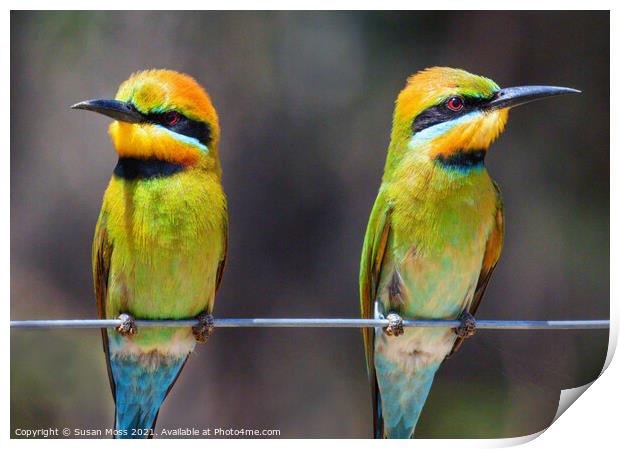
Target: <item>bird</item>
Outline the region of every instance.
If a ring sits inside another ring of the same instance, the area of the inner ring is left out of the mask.
[[[226,260],[228,233],[227,203],[221,180],[221,166],[218,150],[220,131],[217,113],[207,92],[190,76],[173,70],[151,69],[134,73],[121,84],[114,99],[95,99],[77,103],[71,108],[97,112],[114,120],[108,129],[118,160],[104,195],[92,245],[92,265],[98,314],[101,319],[121,319],[118,328],[102,329],[102,338],[110,384],[115,403],[114,438],[152,438],[160,406],[173,386],[197,342],[206,342],[214,327],[213,310],[215,295],[220,285]],[[193,327],[137,327],[136,320],[192,319],[198,320]]]
[[[581,92],[575,89],[551,86],[522,86],[501,89],[493,80],[459,69],[444,67],[431,67],[411,75],[396,100],[390,141],[380,187],[368,222],[361,255],[359,279],[361,318],[387,320],[387,327],[363,328],[363,338],[373,405],[374,438],[412,438],[436,372],[445,358],[458,350],[464,340],[475,333],[475,315],[500,255],[504,239],[504,210],[499,187],[491,178],[484,163],[488,148],[503,131],[511,108],[543,98]],[[403,327],[403,318],[459,320],[458,328]]]

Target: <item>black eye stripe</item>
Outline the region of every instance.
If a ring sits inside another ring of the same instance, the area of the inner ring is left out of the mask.
[[[201,143],[208,147],[211,143],[212,138],[211,133],[211,128],[207,123],[190,119],[185,116],[180,112],[171,110],[159,113],[150,113],[146,114],[140,111],[134,104],[130,102],[131,107],[141,114],[145,122],[156,124],[164,127],[176,133],[197,139]],[[166,116],[170,112],[175,112],[180,115],[176,123],[170,125],[167,123]]]
[[[491,99],[477,97],[463,96],[464,105],[460,110],[455,111],[448,108],[445,101],[443,101],[439,104],[428,108],[416,116],[413,122],[412,127],[414,133],[420,132],[422,130],[434,125],[457,118],[481,107],[485,103]]]
[[[161,113],[153,113],[145,115],[145,119],[149,122],[157,124],[167,128],[174,132],[196,139],[208,147],[211,142],[211,131],[209,125],[203,122],[193,120],[188,118],[182,114],[177,112],[179,115],[179,119],[172,125],[168,125],[166,115],[169,111]]]

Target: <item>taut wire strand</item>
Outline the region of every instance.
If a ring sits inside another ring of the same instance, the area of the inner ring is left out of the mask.
[[[388,325],[388,319],[356,319],[322,318],[226,318],[215,320],[214,326],[224,328],[261,327],[310,328],[351,328],[384,327]],[[518,321],[512,320],[476,320],[476,329],[534,330],[557,329],[608,329],[610,324],[609,320]],[[72,329],[81,328],[111,328],[121,325],[121,319],[78,319],[74,320],[22,320],[10,321],[10,328],[15,329],[37,329],[60,328]],[[136,327],[183,327],[196,325],[199,321],[192,319],[185,320],[135,320]],[[403,327],[441,327],[456,328],[462,323],[457,320],[403,320]]]

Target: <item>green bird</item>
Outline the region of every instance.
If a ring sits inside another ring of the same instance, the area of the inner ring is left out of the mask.
[[[529,86],[500,89],[492,80],[457,69],[434,67],[413,75],[397,98],[390,143],[382,181],[369,221],[362,250],[360,274],[361,318],[388,318],[387,328],[368,328],[363,331],[365,350],[374,411],[374,437],[379,438],[410,438],[413,434],[435,374],[444,358],[458,349],[466,337],[473,335],[475,328],[475,315],[501,251],[504,237],[504,213],[499,189],[483,165],[487,149],[503,130],[511,107],[546,97],[579,92],[573,89],[547,86]],[[402,318],[458,320],[462,323],[458,329],[409,327],[403,330]]]
[[[218,152],[220,130],[217,115],[208,95],[192,77],[169,70],[149,70],[134,74],[121,85],[114,100],[102,99],[81,102],[72,107],[98,112],[114,119],[109,132],[119,158],[104,196],[93,243],[93,271],[99,318],[114,319],[120,316],[124,323],[116,330],[102,330],[103,344],[115,406],[115,436],[121,438],[143,438],[152,436],[159,409],[173,385],[197,341],[206,341],[213,327],[212,310],[225,263],[227,244],[227,205],[221,182],[221,169]],[[198,317],[199,323],[193,327],[135,327],[135,320],[188,319]]]

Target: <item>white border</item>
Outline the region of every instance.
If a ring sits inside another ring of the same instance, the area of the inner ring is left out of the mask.
[[[529,447],[536,448],[560,446],[564,449],[591,447],[608,447],[611,442],[616,441],[617,413],[620,396],[620,370],[617,362],[610,366],[585,394],[540,437],[529,443]],[[199,9],[207,7],[215,9],[308,9],[312,8],[341,9],[372,9],[374,5],[370,2],[356,1],[339,2],[320,0],[293,3],[280,1],[270,2],[230,1],[223,3],[187,0],[182,4],[188,9]],[[358,448],[387,444],[391,446],[404,444],[416,448],[457,446],[461,448],[483,448],[519,444],[529,440],[525,437],[518,439],[496,440],[426,440],[404,441],[338,440],[338,445],[351,446]],[[618,239],[614,231],[618,222],[618,202],[620,187],[617,177],[611,177],[611,280],[619,279],[620,273],[614,256],[618,254]],[[472,9],[556,9],[557,2],[549,2],[525,0],[517,2],[474,1],[466,2]],[[8,326],[10,287],[10,261],[8,244],[5,244],[0,262],[0,281],[5,300],[6,320],[2,330],[5,342],[10,342],[10,331]],[[611,13],[611,81],[610,102],[611,106],[620,104],[617,85],[617,31],[619,24],[616,12]],[[199,443],[222,447],[236,447],[249,444],[256,447],[288,447],[292,441],[278,440],[213,440]],[[91,9],[104,6],[113,9],[163,9],[170,4],[155,0],[148,2],[142,1],[124,2],[110,0],[101,5],[93,4]],[[13,6],[17,9],[48,9],[50,5],[55,9],[76,9],[85,7],[84,2],[72,1],[56,1],[52,3],[40,1],[23,1]],[[8,439],[10,434],[9,411],[9,351],[4,351],[4,368],[1,373],[6,399],[1,418],[5,428],[4,437]],[[607,365],[610,361],[617,342],[619,315],[615,302],[618,296],[617,282],[611,282],[612,312],[612,330]],[[11,440],[8,444],[17,446],[45,444],[52,447],[81,446],[85,442],[78,440]],[[9,64],[10,46],[9,10],[5,11],[0,28],[4,36],[2,43],[2,59]],[[5,99],[1,114],[5,130],[2,135],[5,158],[9,158],[10,139],[9,132],[10,107]],[[610,156],[612,173],[619,173],[617,133],[612,126]],[[6,175],[0,178],[2,210],[10,211],[9,191],[11,179]],[[382,1],[379,6],[385,9],[429,8],[408,1]],[[433,2],[432,9],[463,9],[463,2]],[[9,219],[6,212],[0,224],[6,243],[10,242]],[[586,5],[593,9],[611,9],[612,1],[590,1]],[[582,9],[585,2],[565,1],[560,5],[567,9]],[[317,444],[317,440],[295,440],[294,444],[300,448],[313,447]],[[10,74],[7,64],[0,74],[8,91],[10,91]],[[130,443],[160,446],[171,444],[165,440],[153,440],[147,443]],[[111,442],[104,440],[91,440],[88,444],[108,446]],[[177,441],[172,444],[196,444],[196,441]],[[618,116],[611,107],[612,123]]]

